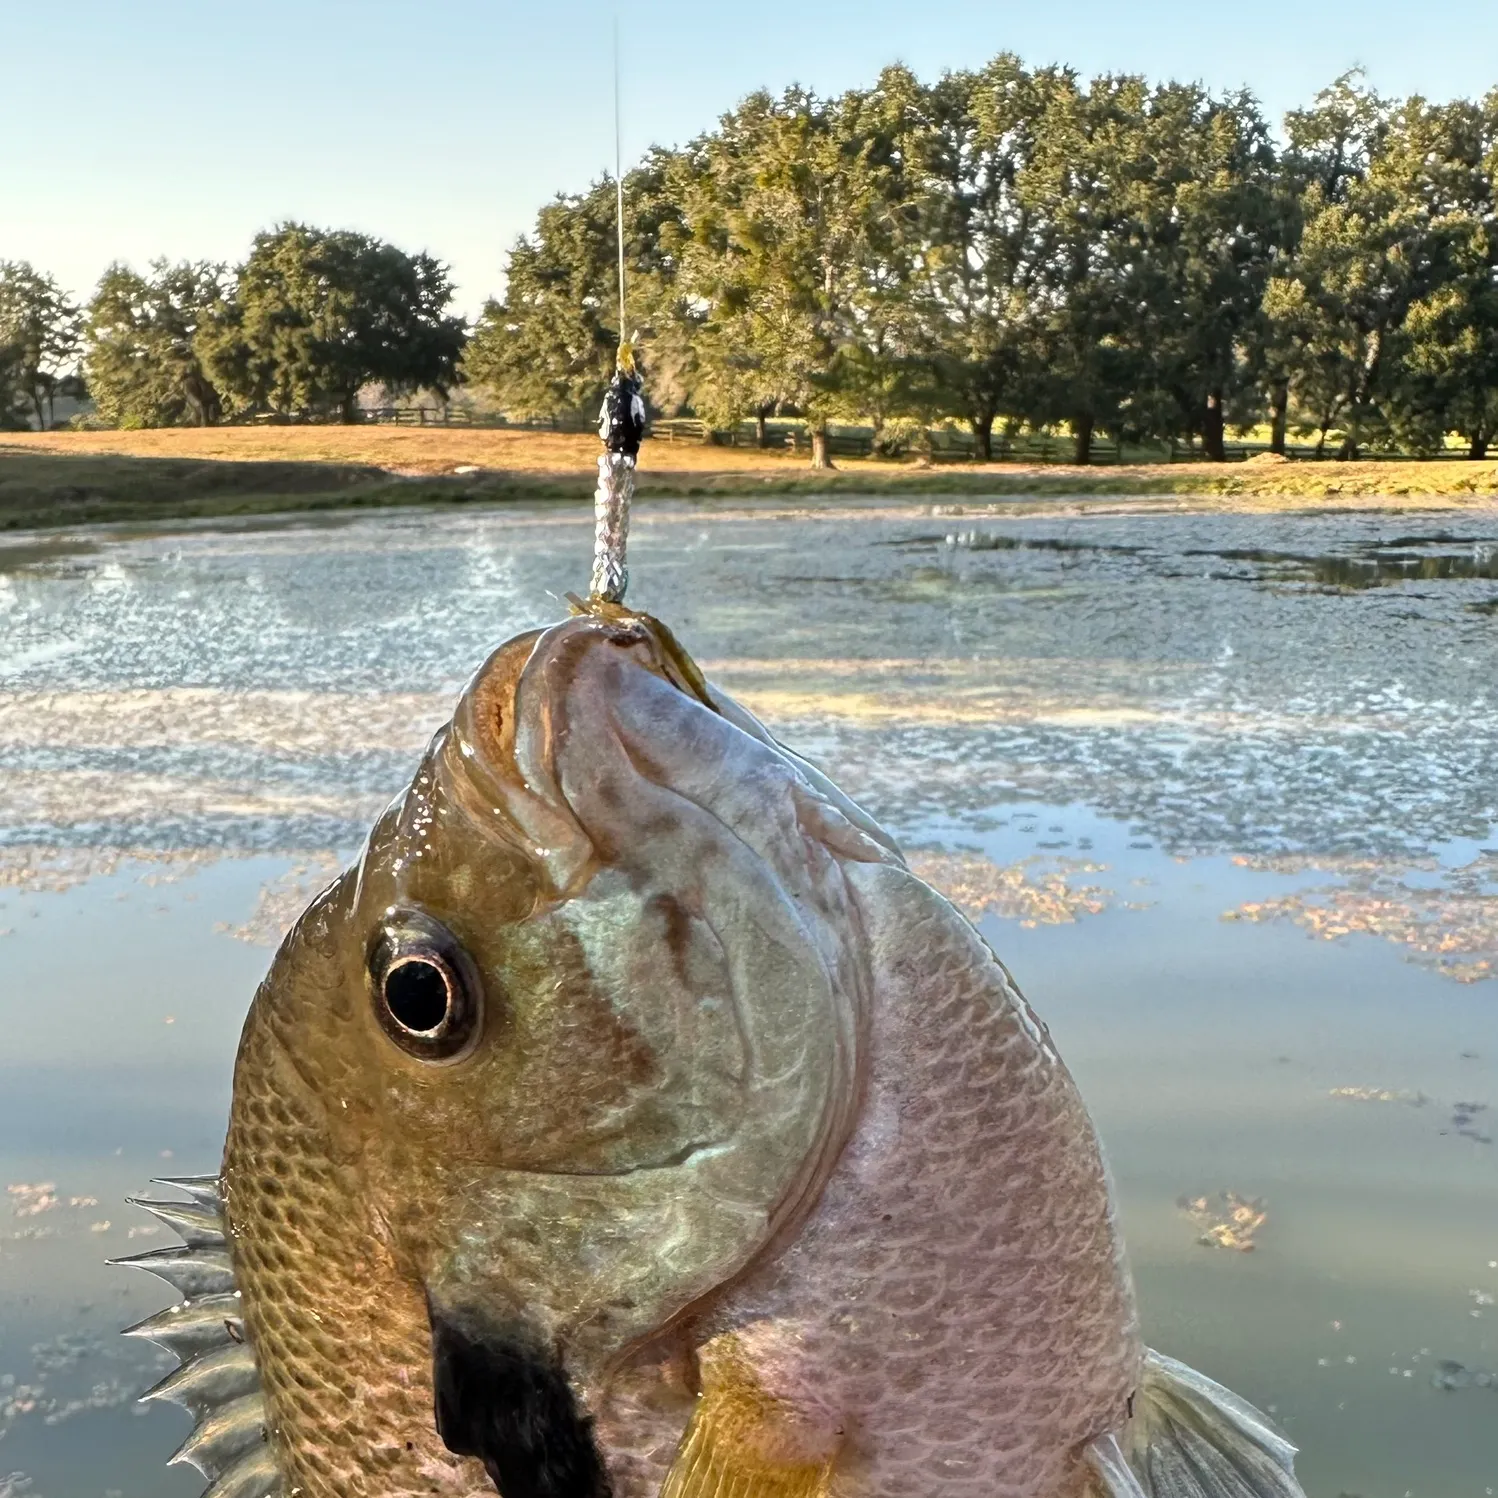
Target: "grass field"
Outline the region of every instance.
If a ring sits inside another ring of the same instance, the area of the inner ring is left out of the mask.
[[[349,507],[550,498],[575,501],[591,494],[598,444],[591,436],[508,430],[322,426],[5,434],[0,440],[0,529],[62,526],[101,521],[155,520]],[[922,466],[913,462],[847,458],[832,472],[811,471],[804,456],[658,440],[643,449],[639,483],[641,496],[787,495],[926,495],[1015,497],[1157,496],[1196,500],[1211,508],[1444,507],[1498,504],[1498,462],[1269,462],[1080,468],[1010,464]]]

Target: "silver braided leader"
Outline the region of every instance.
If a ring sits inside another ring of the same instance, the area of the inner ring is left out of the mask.
[[[625,453],[606,452],[597,459],[598,478],[595,493],[595,532],[591,592],[594,597],[613,603],[622,603],[628,583],[626,556],[630,504],[633,497],[635,458]]]
[[[628,580],[626,553],[630,507],[633,496],[636,461],[646,422],[646,407],[630,344],[620,346],[616,370],[607,390],[600,415],[599,434],[606,451],[597,459],[598,479],[595,494],[595,540],[591,590],[593,598],[616,604],[623,602]]]

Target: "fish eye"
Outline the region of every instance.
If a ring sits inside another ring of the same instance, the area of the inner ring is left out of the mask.
[[[481,988],[474,965],[455,936],[439,922],[421,912],[394,909],[388,913],[370,948],[369,972],[376,1015],[386,1035],[405,1052],[422,1060],[451,1061],[465,1053],[477,1039],[482,1015]]]
[[[412,1035],[433,1036],[441,1029],[454,1005],[452,976],[444,964],[427,956],[414,955],[397,960],[386,972],[383,989],[385,1005],[395,1023]]]

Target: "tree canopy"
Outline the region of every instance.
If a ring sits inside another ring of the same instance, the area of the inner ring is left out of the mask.
[[[466,332],[462,319],[446,314],[453,294],[446,267],[426,253],[407,254],[394,246],[353,231],[330,231],[290,222],[257,235],[247,261],[238,269],[232,290],[194,340],[205,369],[231,412],[268,412],[287,416],[356,418],[359,388],[375,381],[392,390],[409,392],[424,386],[444,393],[453,383]]]
[[[128,428],[212,424],[222,416],[222,398],[205,371],[198,345],[199,332],[222,307],[230,287],[227,270],[222,264],[154,261],[145,276],[118,262],[107,269],[87,310],[86,378],[99,414],[116,426]]]
[[[486,387],[518,419],[595,413],[611,375],[618,345],[625,333],[618,328],[616,250],[616,186],[604,180],[582,195],[560,196],[541,210],[533,234],[521,238],[510,252],[505,296],[486,302],[463,358],[464,377]],[[626,260],[631,306],[639,319],[652,317],[654,293],[674,280],[671,220],[677,217],[667,187],[670,153],[657,152],[624,179]],[[658,402],[665,392],[660,381],[652,381],[652,394]]]
[[[1277,450],[1291,428],[1325,439],[1335,429],[1343,455],[1401,445],[1425,450],[1457,431],[1484,453],[1498,418],[1498,89],[1480,103],[1387,102],[1349,73],[1288,119],[1279,146],[1252,95],[1116,74],[1085,81],[1068,68],[1031,69],[1004,53],[983,68],[923,83],[904,68],[888,68],[873,86],[825,99],[803,90],[753,95],[679,151],[659,151],[626,185],[632,284],[650,358],[671,368],[671,401],[720,425],[780,413],[804,417],[816,441],[829,420],[951,419],[967,423],[987,456],[995,426],[1070,429],[1083,462],[1097,432],[1122,440],[1179,439],[1221,459],[1227,430],[1270,421]],[[590,405],[605,381],[614,346],[611,185],[602,182],[585,194],[553,201],[512,253],[507,297],[489,305],[467,359],[468,374],[518,416],[554,416]]]
[[[38,271],[27,262],[0,260],[0,426],[26,426],[33,418],[39,427],[50,423],[53,403],[76,360],[80,333],[80,319],[77,307],[51,276]]]

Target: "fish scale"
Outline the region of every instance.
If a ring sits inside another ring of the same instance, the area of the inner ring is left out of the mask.
[[[390,1470],[403,1460],[406,1430],[420,1429],[427,1459],[439,1469],[463,1466],[443,1448],[431,1423],[431,1377],[411,1351],[426,1347],[425,1311],[376,1272],[372,1245],[350,1240],[346,1186],[322,1160],[321,1136],[297,1105],[310,1099],[276,1061],[259,1073],[251,1062],[244,1075],[264,1078],[264,1086],[243,1089],[225,1163],[235,1182],[234,1213],[263,1224],[261,1231],[240,1240],[239,1270],[246,1285],[256,1287],[247,1316],[248,1331],[267,1370],[267,1391],[276,1414],[274,1438],[289,1488],[361,1498],[411,1498],[433,1490],[422,1479],[403,1486]],[[241,1158],[281,1158],[288,1170],[274,1177],[240,1167]],[[465,1486],[438,1489],[475,1495],[493,1491],[480,1472]],[[321,931],[314,912],[302,938],[315,947]],[[380,1377],[386,1368],[412,1369],[414,1378]],[[327,1096],[337,1096],[340,1069],[335,1062]],[[285,1208],[289,1193],[298,1205],[294,1216]],[[301,1370],[316,1370],[310,1382]]]

